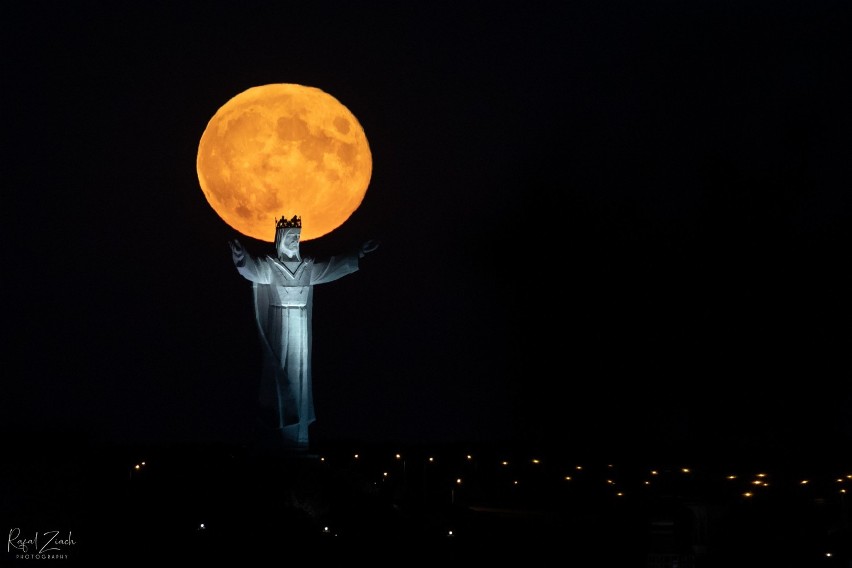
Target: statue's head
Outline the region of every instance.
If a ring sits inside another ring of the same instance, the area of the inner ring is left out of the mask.
[[[279,260],[286,261],[300,261],[299,244],[301,232],[301,218],[295,214],[290,220],[283,216],[276,221],[275,247]]]

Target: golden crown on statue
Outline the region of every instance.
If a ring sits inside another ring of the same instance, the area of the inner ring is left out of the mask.
[[[301,219],[298,215],[294,215],[291,219],[287,220],[286,216],[282,216],[281,218],[276,220],[276,229],[289,228],[302,228]]]

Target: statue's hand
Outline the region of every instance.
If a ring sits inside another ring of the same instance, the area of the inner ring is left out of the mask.
[[[236,239],[228,242],[231,249],[232,257],[236,266],[242,264],[245,258],[245,250],[241,243]]]
[[[360,249],[359,253],[359,257],[363,257],[366,254],[375,251],[378,247],[380,243],[378,240],[372,239],[363,243]]]

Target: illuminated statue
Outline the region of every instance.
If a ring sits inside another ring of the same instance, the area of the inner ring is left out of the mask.
[[[256,258],[248,254],[237,239],[230,242],[234,264],[241,275],[253,283],[254,308],[262,344],[264,361],[261,388],[261,403],[274,408],[285,447],[301,450],[308,449],[308,426],[315,421],[311,376],[311,323],[313,286],[333,281],[359,270],[359,258],[377,248],[379,242],[371,240],[364,243],[357,252],[322,260],[301,257],[299,247],[301,220],[297,215],[288,221],[284,216],[276,221],[275,247],[278,257]]]

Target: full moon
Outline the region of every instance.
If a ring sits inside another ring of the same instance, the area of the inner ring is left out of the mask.
[[[295,84],[281,83],[252,87],[228,100],[211,118],[200,139],[197,157],[197,172],[200,185],[209,204],[226,223],[242,234],[263,241],[274,242],[276,218],[298,215],[302,218],[301,241],[318,238],[341,226],[361,204],[370,181],[372,170],[372,156],[363,128],[353,114],[334,97],[317,88]]]

